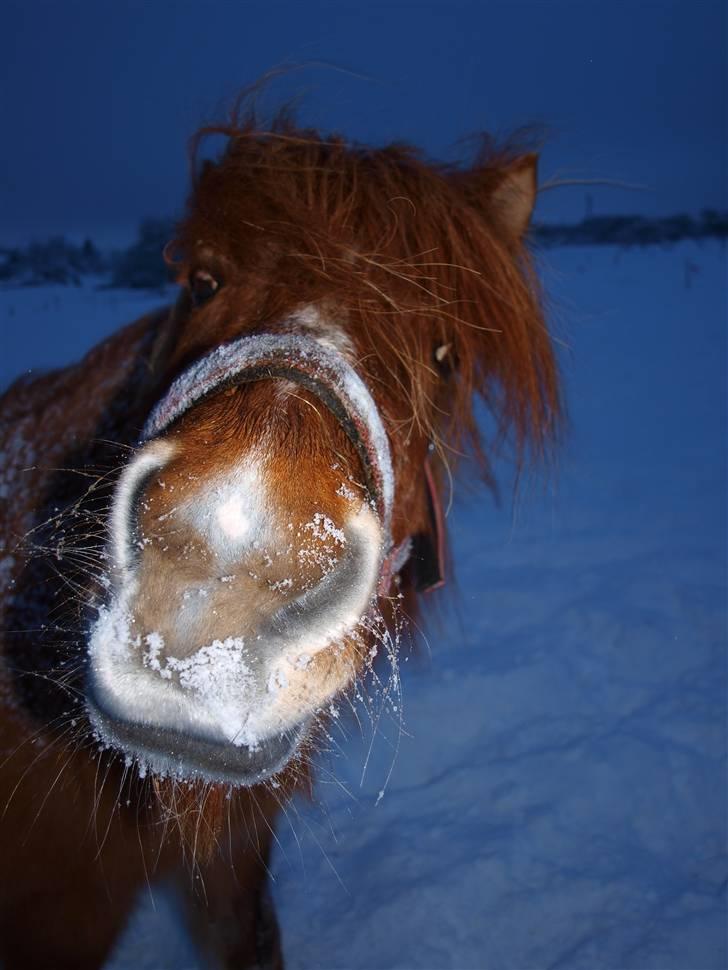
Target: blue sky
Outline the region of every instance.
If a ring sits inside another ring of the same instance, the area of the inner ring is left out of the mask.
[[[503,132],[534,122],[546,131],[542,178],[607,179],[641,188],[578,185],[543,193],[538,206],[541,218],[580,218],[590,193],[594,211],[662,213],[728,205],[728,79],[726,67],[726,3],[709,0],[583,0],[576,2],[441,0],[426,2],[249,2],[245,0],[116,0],[5,0],[0,48],[0,116],[5,150],[0,161],[0,240],[7,242],[55,232],[125,238],[142,216],[175,214],[183,203],[187,181],[185,149],[188,136],[201,122],[219,117],[235,92],[272,68],[293,62],[312,65],[280,80],[272,89],[272,102],[300,95],[302,120],[365,141],[410,140],[437,157],[456,158],[458,138],[481,129]],[[320,60],[337,67],[314,66]]]

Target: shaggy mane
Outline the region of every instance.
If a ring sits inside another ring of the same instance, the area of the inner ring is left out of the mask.
[[[324,298],[367,348],[358,364],[369,381],[387,388],[398,403],[395,422],[407,432],[415,430],[435,442],[447,464],[466,451],[476,456],[487,479],[491,479],[488,453],[510,436],[519,468],[525,456],[543,457],[556,433],[562,411],[557,370],[530,255],[524,240],[514,238],[489,199],[521,152],[513,146],[498,147],[485,135],[472,168],[429,161],[417,149],[401,144],[375,149],[299,127],[285,111],[263,128],[252,111],[236,112],[227,123],[200,128],[191,142],[194,178],[188,216],[180,225],[176,246],[188,254],[202,240],[251,266],[275,249],[276,270],[271,297],[260,315],[272,320],[286,308],[275,301],[282,285],[304,299]],[[473,394],[482,396],[496,421],[495,441],[482,442],[473,408]],[[197,164],[200,146],[211,134],[227,137],[227,146],[219,161]],[[435,361],[435,348],[447,348],[443,367]]]

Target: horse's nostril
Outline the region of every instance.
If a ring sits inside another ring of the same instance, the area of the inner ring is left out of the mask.
[[[112,543],[115,562],[122,574],[132,572],[137,568],[144,538],[139,525],[144,493],[151,480],[167,462],[173,453],[173,446],[167,442],[156,442],[140,452],[127,466],[120,477],[114,497],[111,516]]]
[[[264,639],[284,644],[284,652],[297,658],[302,652],[315,653],[337,641],[354,627],[365,613],[375,588],[382,538],[378,521],[368,509],[364,508],[348,520],[342,532],[345,542],[344,551],[335,567],[316,584],[302,594],[274,611],[260,629]]]
[[[143,499],[145,490],[157,473],[158,468],[149,468],[135,483],[133,489],[128,498],[128,524],[129,560],[131,569],[138,567],[142,548],[144,544],[144,537],[140,522],[140,515],[143,510]]]

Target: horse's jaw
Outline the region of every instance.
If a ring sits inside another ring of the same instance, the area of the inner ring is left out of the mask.
[[[140,776],[145,776],[148,772],[160,777],[186,781],[201,780],[206,782],[249,787],[265,781],[284,769],[295,756],[310,727],[311,721],[306,721],[288,730],[265,739],[252,746],[224,743],[195,734],[183,733],[176,729],[158,725],[154,721],[137,723],[109,714],[98,704],[92,687],[87,699],[87,710],[95,732],[102,743],[111,747],[123,755],[127,763],[136,762]]]

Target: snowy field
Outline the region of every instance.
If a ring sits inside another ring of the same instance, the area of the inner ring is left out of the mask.
[[[272,870],[288,970],[446,970],[726,970],[728,855],[726,827],[726,251],[715,243],[644,250],[566,249],[546,253],[542,270],[560,340],[572,424],[554,476],[532,475],[511,505],[507,484],[500,508],[483,492],[459,495],[450,519],[458,575],[428,627],[428,648],[402,663],[403,735],[390,717],[381,725],[361,783],[369,742],[353,723],[341,725],[340,754],[323,765],[315,805],[296,803],[282,822]],[[50,287],[0,291],[3,382],[28,368],[69,361],[114,327],[160,302],[159,297]],[[203,970],[168,898],[159,891],[154,909],[145,895],[107,970]]]

